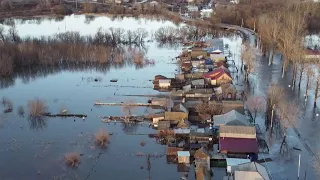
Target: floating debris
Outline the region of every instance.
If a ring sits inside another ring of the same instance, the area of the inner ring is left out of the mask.
[[[117,79],[111,79],[110,82],[117,82],[119,80]]]

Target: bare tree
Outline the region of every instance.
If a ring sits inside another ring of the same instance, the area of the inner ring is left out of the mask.
[[[307,65],[305,61],[304,63],[304,60],[300,60],[299,63],[299,81],[298,86],[300,90],[302,80],[303,74],[306,70],[307,69]]]
[[[315,90],[314,103],[314,107],[318,106],[317,105],[317,100],[320,96],[319,94],[320,82],[320,64],[317,64],[317,74],[316,79]]]
[[[261,35],[262,39],[264,42],[269,48],[269,62],[268,64],[269,66],[274,63],[273,62],[274,55],[277,48],[277,44],[276,43],[278,39],[279,34],[281,30],[281,26],[280,17],[281,19],[280,13],[276,12],[274,13],[260,16],[258,20],[258,27],[259,35]]]
[[[136,100],[127,100],[123,103],[125,104],[122,106],[122,112],[126,114],[125,121],[126,124],[130,122],[129,121],[130,116],[132,116],[132,112],[135,108],[136,110],[136,106],[131,105],[136,102],[134,101]],[[127,104],[129,105],[126,105]]]
[[[248,82],[249,73],[250,75],[255,69],[256,63],[256,59],[255,54],[253,49],[250,45],[249,43],[245,43],[242,49],[241,56],[242,61],[245,65],[245,81]]]
[[[308,96],[308,91],[310,87],[310,78],[311,80],[314,76],[314,71],[312,67],[309,67],[307,68],[306,79],[307,77],[306,81],[306,85],[305,96]]]
[[[283,139],[280,148],[280,153],[284,153],[284,152],[288,151],[288,146],[286,140],[287,134],[287,130],[289,127],[293,127],[296,122],[297,118],[299,115],[299,109],[295,103],[290,103],[288,104],[284,102],[283,102],[279,104],[278,109],[278,113],[283,133]]]
[[[223,110],[223,105],[219,103],[212,103],[205,101],[204,101],[201,103],[196,105],[196,111],[200,113],[201,114],[207,114],[211,116],[211,120],[213,120],[213,116],[222,114]]]
[[[274,114],[275,107],[278,106],[281,101],[283,101],[284,91],[285,90],[278,85],[279,84],[271,84],[268,90],[267,98],[266,115],[266,120],[265,122],[267,130],[268,129],[270,125],[272,129],[273,126]]]
[[[252,96],[248,98],[247,102],[248,108],[251,113],[253,113],[253,122],[255,123],[256,118],[258,113],[263,112],[265,112],[266,106],[265,99],[263,97],[259,96]]]

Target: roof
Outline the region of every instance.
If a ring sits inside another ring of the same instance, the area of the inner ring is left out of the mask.
[[[222,101],[223,107],[223,113],[226,113],[233,110],[237,110],[240,113],[244,114],[244,105],[243,101],[238,100],[234,101],[233,101],[227,100],[229,101]]]
[[[220,148],[220,152],[233,153],[258,153],[258,146],[257,141],[256,139],[238,138],[226,138],[220,137],[219,140]]]
[[[188,114],[183,112],[165,112],[165,120],[174,120],[172,121],[176,120],[178,121],[183,120],[188,118]]]
[[[210,157],[209,153],[207,151],[204,147],[199,148],[196,152],[195,151],[194,158],[198,159],[201,158],[206,158]]]
[[[171,83],[171,80],[169,79],[159,79],[159,83]]]
[[[190,122],[186,120],[180,120],[177,125],[177,128],[189,128],[190,126]]]
[[[180,111],[186,113],[188,113],[189,112],[183,104],[180,103],[172,107],[173,111],[177,111],[176,112]]]
[[[174,133],[177,134],[189,134],[190,133],[190,129],[184,129],[178,128],[180,129],[174,129]]]
[[[233,166],[237,165],[251,162],[250,159],[246,159],[234,158],[226,158],[227,166]]]
[[[188,151],[177,151],[178,156],[190,156],[190,152]]]
[[[173,155],[177,156],[177,152],[180,151],[184,150],[182,149],[184,148],[172,147],[167,147],[166,151],[166,155]]]
[[[259,173],[263,180],[270,180],[268,173],[265,167],[262,165],[258,163],[254,162],[250,162],[250,163],[241,164],[234,167],[233,166],[233,170],[236,172],[237,171],[256,172]],[[255,175],[254,174],[248,173],[245,175],[249,175],[244,179],[249,180],[257,180],[251,177]],[[239,180],[240,179],[236,177],[236,175],[235,174],[235,179]]]
[[[249,126],[232,126],[226,125],[224,126],[220,126],[219,129],[219,134],[220,138],[224,137],[231,138],[246,138],[255,139],[256,137],[256,131],[255,127]]]
[[[214,70],[203,74],[203,77],[206,78],[217,78],[223,75],[223,74],[227,74],[230,78],[231,77],[230,73],[226,70],[225,69],[225,68],[220,67],[215,69]]]
[[[221,115],[217,115],[213,116],[214,124],[215,125],[224,125],[241,126],[248,126],[249,124],[249,122],[246,116],[240,113],[235,110],[233,110],[231,111]]]
[[[164,129],[168,129],[170,126],[170,122],[168,121],[159,121],[158,124],[158,128],[159,130]]]
[[[251,180],[264,180],[263,176],[262,178],[261,176],[258,172],[246,171],[235,171],[234,174],[234,180],[244,180],[242,179]]]

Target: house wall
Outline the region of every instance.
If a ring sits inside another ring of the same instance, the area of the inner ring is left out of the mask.
[[[170,83],[168,82],[159,82],[159,87],[162,88],[169,88],[170,87]]]
[[[178,156],[178,163],[185,163],[189,164],[190,162],[190,157],[188,156]]]

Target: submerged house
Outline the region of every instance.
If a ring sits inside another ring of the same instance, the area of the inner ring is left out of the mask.
[[[178,159],[178,163],[181,164],[190,164],[190,152],[188,151],[177,151]]]
[[[177,163],[178,161],[178,153],[176,152],[180,151],[183,151],[183,148],[174,147],[170,147],[168,146],[166,150],[166,155],[168,164],[169,163]]]
[[[235,110],[233,110],[229,112],[224,114],[218,115],[213,116],[214,124],[216,126],[228,125],[233,126],[249,126],[249,124],[250,124],[248,119],[247,116],[244,115],[240,113]]]

